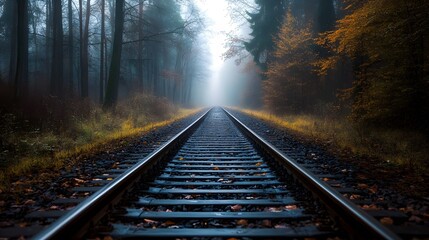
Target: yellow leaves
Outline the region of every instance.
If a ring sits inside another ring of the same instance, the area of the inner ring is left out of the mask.
[[[336,55],[334,55],[329,57],[317,60],[312,63],[313,66],[316,67],[318,75],[322,76],[327,75],[328,71],[335,68],[340,60],[341,59],[340,56]]]
[[[258,167],[262,165],[264,163],[260,162],[258,162],[254,165]]]
[[[183,157],[179,157],[180,162],[181,161],[185,159]]]

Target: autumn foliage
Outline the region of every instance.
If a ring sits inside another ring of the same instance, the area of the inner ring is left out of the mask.
[[[384,0],[368,0],[364,1],[348,0],[342,2],[344,8],[336,11],[336,24],[330,27],[315,27],[316,22],[307,17],[302,17],[293,9],[286,13],[279,34],[275,38],[275,59],[269,63],[265,85],[265,103],[268,108],[276,112],[287,113],[307,113],[316,112],[322,108],[332,111],[343,109],[355,123],[368,126],[428,130],[426,115],[429,109],[429,78],[428,73],[429,39],[429,2],[424,0],[408,1]],[[326,29],[322,33],[316,29]]]

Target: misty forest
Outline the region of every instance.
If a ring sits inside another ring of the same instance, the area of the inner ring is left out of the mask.
[[[56,169],[63,169],[98,153],[113,151],[140,135],[193,115],[211,106],[224,106],[288,131],[299,139],[318,145],[335,155],[354,154],[356,164],[367,169],[384,165],[383,176],[404,175],[409,181],[423,183],[407,189],[409,182],[402,186],[403,191],[418,195],[428,193],[427,185],[429,161],[429,0],[380,0],[0,0],[0,194],[24,176],[49,179],[44,173],[55,174]]]

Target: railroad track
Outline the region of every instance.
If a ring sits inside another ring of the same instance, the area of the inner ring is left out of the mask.
[[[321,180],[322,176],[312,174],[267,143],[226,111],[220,108],[216,108],[209,111],[184,130],[148,156],[134,165],[101,189],[81,189],[82,193],[97,191],[70,211],[34,237],[35,239],[90,238],[109,236],[116,238],[173,238],[177,237],[190,238],[247,238],[318,238],[325,239],[329,237],[373,239],[398,239],[399,237],[387,229],[372,217],[342,196],[341,189],[335,190]],[[65,202],[74,200],[65,198]]]

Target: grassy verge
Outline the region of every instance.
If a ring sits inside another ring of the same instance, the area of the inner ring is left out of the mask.
[[[271,123],[279,127],[288,129],[302,136],[310,138],[317,141],[333,143],[336,148],[349,151],[357,155],[363,155],[379,159],[385,162],[400,165],[419,172],[424,172],[428,169],[429,157],[429,143],[427,138],[419,132],[407,132],[399,130],[382,130],[354,127],[345,119],[339,119],[309,115],[283,116],[278,116],[262,111],[257,111],[244,109],[238,109],[241,111],[257,118]]]
[[[33,127],[27,127],[20,129],[20,124],[16,124],[17,119],[8,122],[14,124],[14,128],[3,121],[2,129],[12,129],[3,136],[1,148],[0,190],[3,190],[9,186],[12,180],[20,176],[39,173],[51,170],[55,171],[79,159],[81,155],[89,155],[102,151],[108,151],[125,143],[127,139],[131,139],[151,130],[157,128],[168,125],[176,121],[196,113],[200,109],[179,109],[161,99],[157,99],[149,96],[137,96],[119,104],[115,111],[104,112],[99,106],[92,104],[89,108],[88,113],[83,116],[71,115],[70,123],[60,131],[50,128],[40,129]],[[9,118],[14,116],[9,114]]]

